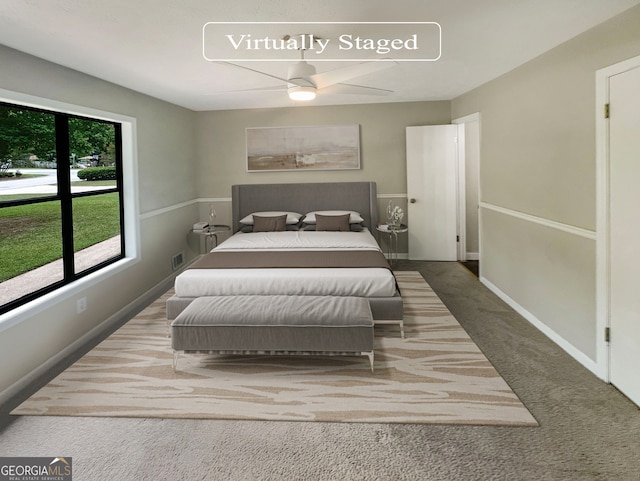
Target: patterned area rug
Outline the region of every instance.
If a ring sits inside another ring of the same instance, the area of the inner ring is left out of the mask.
[[[172,354],[164,304],[171,292],[164,295],[74,364],[11,413],[17,415],[84,416],[303,421],[393,423],[420,423],[537,426],[536,421],[418,272],[397,272],[396,276],[404,299],[406,340],[401,339],[396,326],[376,327],[375,370],[372,374],[367,357],[246,356],[180,355],[177,373],[172,370]]]

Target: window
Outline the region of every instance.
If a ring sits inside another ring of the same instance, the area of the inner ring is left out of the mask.
[[[0,313],[8,311],[123,258],[125,254],[122,164],[122,127],[120,123],[0,102]]]

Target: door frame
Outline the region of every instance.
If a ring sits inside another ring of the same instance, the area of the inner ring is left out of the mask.
[[[457,126],[456,135],[456,168],[457,212],[456,216],[458,237],[457,240],[457,256],[458,260],[463,262],[467,260],[466,249],[466,160],[465,137],[465,127],[464,123],[451,122]]]
[[[640,67],[640,56],[638,56],[596,71],[596,244],[596,357],[595,364],[598,371],[594,373],[606,382],[610,382],[610,346],[605,337],[606,331],[610,326],[610,245],[609,241],[610,231],[610,208],[609,170],[610,166],[609,149],[609,122],[605,115],[605,107],[609,102],[610,95],[609,84],[609,77]]]
[[[459,245],[459,260],[467,261],[466,242],[466,200],[467,196],[466,181],[466,139],[461,145],[463,147],[459,149],[462,153],[458,158],[458,189],[461,194],[458,201],[462,208],[459,212],[459,222],[462,226]],[[478,175],[476,181],[478,213],[478,260],[482,257],[481,226],[482,225],[480,204],[481,194],[480,178],[481,158],[480,152],[482,140],[481,133],[481,117],[480,112],[478,112],[451,120],[453,124],[464,124],[472,122],[477,122],[478,134],[478,148],[477,169]],[[480,269],[482,269],[482,263],[480,263]],[[463,136],[466,131],[463,130]]]

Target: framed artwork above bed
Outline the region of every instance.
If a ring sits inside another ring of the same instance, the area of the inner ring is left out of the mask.
[[[303,126],[277,127],[259,127],[246,129],[247,172],[288,171],[315,170],[331,170],[360,169],[360,125],[349,125]]]

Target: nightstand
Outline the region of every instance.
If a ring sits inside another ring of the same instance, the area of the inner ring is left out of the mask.
[[[387,245],[387,257],[389,261],[392,266],[398,259],[398,234],[404,233],[408,232],[408,226],[404,224],[400,224],[399,226],[393,226],[386,224],[381,224],[376,226],[376,230],[387,235],[388,236]]]
[[[206,228],[201,230],[192,230],[193,233],[205,237],[205,251],[208,252],[214,248],[218,246],[218,234],[223,232],[230,231],[230,226],[226,225],[210,225]],[[215,245],[210,249],[208,249],[208,241],[213,238],[215,241]]]

